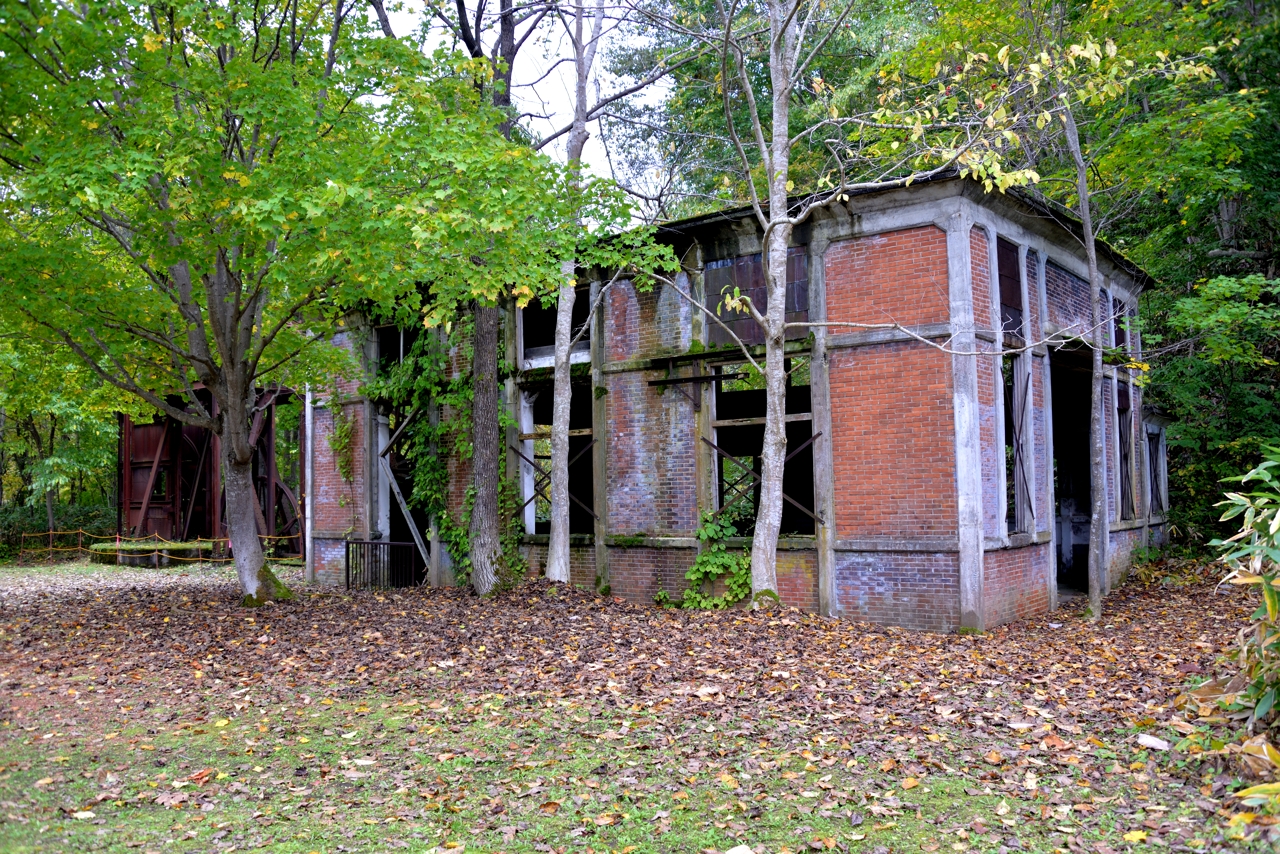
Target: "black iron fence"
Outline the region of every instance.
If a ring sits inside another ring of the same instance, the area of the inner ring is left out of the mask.
[[[426,576],[426,567],[414,543],[347,540],[346,544],[345,567],[347,589],[358,588],[398,588],[418,586],[424,583]]]

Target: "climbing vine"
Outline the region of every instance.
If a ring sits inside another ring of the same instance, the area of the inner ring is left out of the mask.
[[[327,441],[333,454],[335,466],[341,478],[350,484],[354,478],[354,431],[356,420],[353,414],[348,412],[341,402],[339,394],[335,392],[330,396],[333,427]]]
[[[685,576],[688,584],[679,603],[681,608],[719,610],[727,608],[747,598],[751,592],[750,556],[746,549],[732,550],[726,541],[739,535],[735,522],[749,514],[749,509],[739,502],[726,508],[718,515],[708,512],[703,515],[697,534],[704,546]],[[724,593],[713,596],[708,590],[721,578],[724,583]],[[673,600],[662,590],[655,599],[661,605],[671,605]]]
[[[471,571],[469,525],[475,494],[469,486],[460,506],[450,507],[451,460],[466,461],[472,456],[470,411],[473,394],[471,375],[463,366],[470,363],[471,333],[468,317],[461,322],[422,332],[400,363],[368,385],[370,396],[406,413],[421,408],[433,407],[436,417],[419,417],[409,429],[402,451],[413,472],[413,489],[406,499],[411,506],[433,517],[441,545],[453,561],[452,570],[456,584],[467,585]],[[526,563],[520,551],[522,528],[514,510],[520,505],[518,489],[513,479],[504,476],[500,498],[500,514],[512,521],[502,530],[498,590],[508,588],[525,575]]]

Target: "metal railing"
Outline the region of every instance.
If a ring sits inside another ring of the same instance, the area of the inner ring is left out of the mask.
[[[345,563],[346,588],[398,588],[418,586],[425,582],[426,568],[414,543],[349,540],[346,542]]]

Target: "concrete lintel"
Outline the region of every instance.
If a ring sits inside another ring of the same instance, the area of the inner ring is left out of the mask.
[[[919,342],[905,331],[894,329],[875,329],[841,333],[828,333],[826,337],[826,348],[830,350],[902,342]],[[928,339],[949,337],[953,331],[950,323],[935,323],[909,327],[910,331],[921,337]]]
[[[884,538],[860,538],[858,539],[838,539],[834,541],[834,550],[842,552],[896,552],[919,553],[955,553],[960,550],[958,540],[953,538],[924,539],[920,538],[906,539]]]

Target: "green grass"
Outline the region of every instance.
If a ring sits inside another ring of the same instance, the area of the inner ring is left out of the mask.
[[[253,703],[251,689],[223,716],[184,720],[159,707],[119,709],[118,716],[95,727],[48,720],[20,733],[14,724],[3,726],[4,768],[0,775],[0,849],[7,852],[244,850],[268,846],[274,852],[412,849],[464,844],[468,850],[517,852],[553,849],[604,851],[721,851],[743,843],[770,851],[828,850],[995,851],[1012,835],[1031,851],[1062,850],[1069,834],[1089,848],[1102,839],[1117,848],[1143,814],[1111,815],[1103,802],[1082,829],[1072,805],[1094,795],[1079,775],[1027,799],[981,786],[946,771],[963,748],[941,732],[892,744],[897,761],[861,758],[856,747],[822,735],[795,722],[759,730],[753,723],[712,717],[668,730],[661,708],[629,708],[589,716],[586,708],[567,701],[529,706],[490,696],[462,706],[456,699],[329,701],[263,708]],[[1192,811],[1152,813],[1156,818],[1200,819]]]

